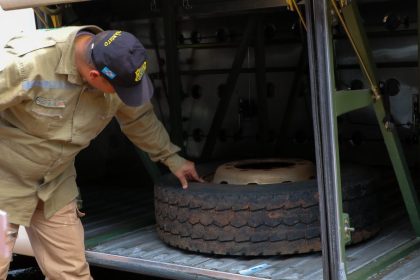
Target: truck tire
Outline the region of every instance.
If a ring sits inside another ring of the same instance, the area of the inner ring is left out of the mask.
[[[166,243],[178,248],[190,251],[222,255],[249,256],[287,255],[291,254],[312,252],[321,250],[319,209],[317,183],[315,179],[289,183],[262,185],[233,185],[206,183],[191,183],[185,191],[173,175],[165,175],[155,186],[155,212],[158,236]],[[341,169],[343,204],[344,212],[350,214],[350,226],[354,228],[351,244],[355,244],[374,236],[380,229],[378,194],[373,171],[368,169],[356,166],[348,166]],[[198,168],[200,174],[212,168],[207,165]]]

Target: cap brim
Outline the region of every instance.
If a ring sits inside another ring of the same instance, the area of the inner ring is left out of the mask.
[[[147,74],[143,74],[142,80],[138,85],[131,87],[122,87],[115,85],[114,86],[116,92],[120,98],[125,104],[129,106],[133,106],[133,107],[142,105],[147,102],[152,98],[154,90],[153,85],[150,79]]]

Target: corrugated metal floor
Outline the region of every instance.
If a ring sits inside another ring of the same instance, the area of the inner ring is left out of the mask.
[[[153,202],[150,195],[139,192],[122,192],[118,189],[118,200],[107,190],[107,199],[99,196],[95,199],[95,196],[85,198],[96,203],[91,203],[87,209],[87,215],[83,220],[86,230],[87,256],[90,263],[122,270],[155,276],[174,279],[284,279],[309,280],[322,279],[322,261],[320,253],[316,253],[286,257],[252,258],[229,258],[190,253],[169,247],[158,239],[153,224]],[[352,272],[392,250],[414,239],[414,234],[408,221],[403,219],[393,226],[383,230],[378,236],[367,242],[351,247],[347,250],[349,272]],[[412,272],[416,274],[420,273],[415,264],[407,262],[408,266],[413,268]],[[420,261],[420,256],[416,256],[412,261]],[[95,213],[93,209],[103,209]],[[400,277],[384,279],[404,279]],[[418,278],[403,278],[406,279],[420,279],[420,275]]]

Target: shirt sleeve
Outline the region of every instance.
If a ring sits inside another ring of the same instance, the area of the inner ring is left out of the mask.
[[[180,150],[180,148],[172,143],[171,142],[168,133],[163,125],[154,113],[153,105],[149,102],[139,107],[131,107],[123,105],[122,106],[117,113],[116,117],[124,134],[138,147],[149,154],[151,160],[161,162],[167,166],[172,172],[176,172],[185,162],[186,160],[177,154]]]
[[[10,54],[0,53],[0,112],[8,108],[21,102],[24,98],[24,91],[22,85],[24,78],[24,72],[23,67],[20,62],[14,59]]]

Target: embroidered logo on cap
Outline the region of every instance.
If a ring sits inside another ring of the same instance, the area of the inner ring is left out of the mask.
[[[122,32],[123,31],[116,31],[108,40],[104,42],[104,46],[106,47],[112,43],[117,37],[121,36]]]
[[[117,75],[107,67],[106,66],[100,71],[109,78],[112,79],[114,79]]]
[[[147,66],[147,62],[145,60],[141,67],[136,70],[135,73],[135,82],[137,82],[141,80],[146,70]]]

